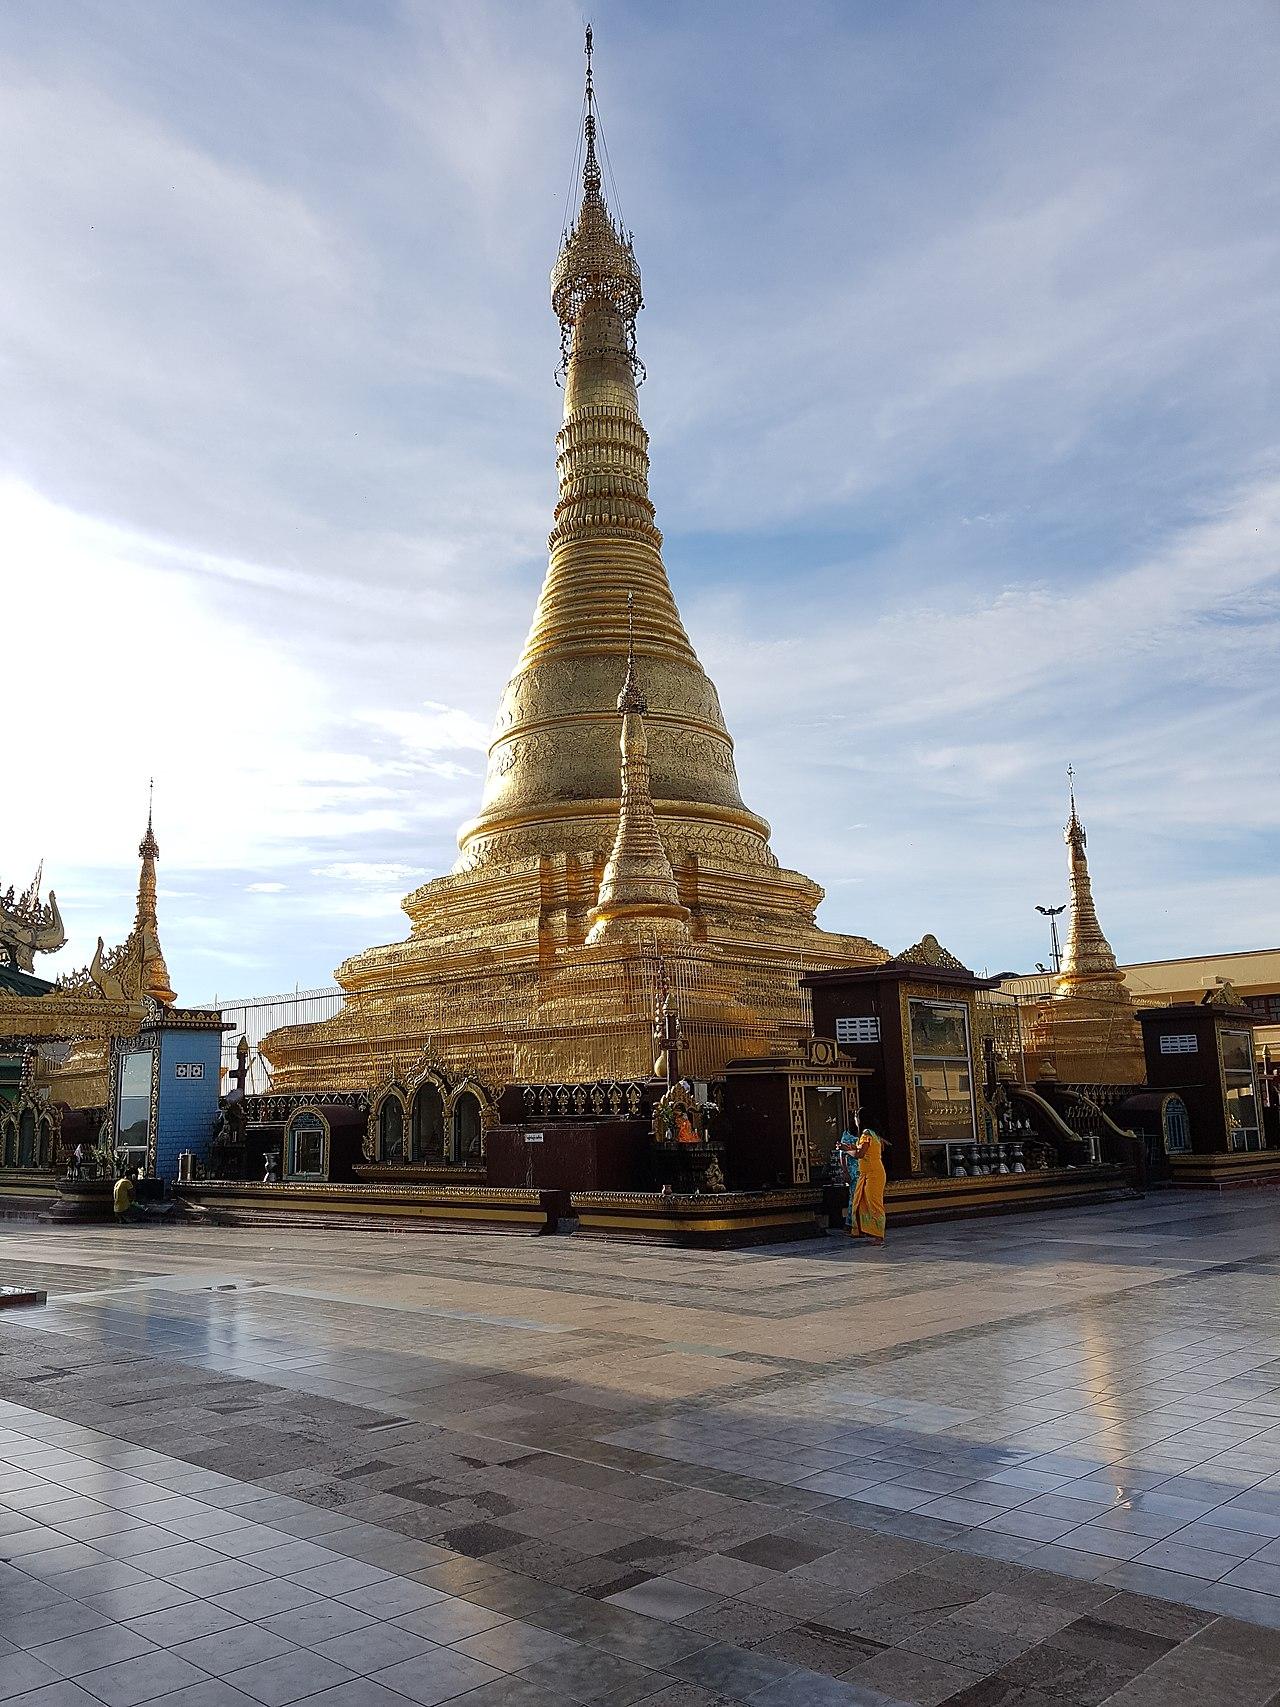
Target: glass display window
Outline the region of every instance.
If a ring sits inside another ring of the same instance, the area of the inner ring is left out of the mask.
[[[921,1143],[971,1140],[975,1136],[973,1083],[967,1004],[932,1001],[912,998],[909,1002],[911,1064],[918,1135]]]
[[[325,1127],[322,1119],[318,1114],[304,1112],[295,1115],[290,1125],[289,1170],[291,1176],[323,1178],[325,1174]]]
[[[1228,1145],[1233,1150],[1249,1150],[1263,1147],[1254,1074],[1253,1042],[1251,1032],[1244,1030],[1222,1030],[1219,1034],[1220,1057],[1222,1062]]]
[[[803,1088],[806,1135],[811,1180],[818,1178],[829,1168],[832,1155],[845,1126],[845,1098],[843,1090],[838,1087],[808,1085]]]
[[[1224,1070],[1231,1072],[1244,1072],[1252,1076],[1253,1068],[1252,1034],[1243,1030],[1222,1030],[1220,1034],[1221,1057]]]
[[[149,1153],[151,1134],[151,1098],[154,1063],[154,1051],[138,1050],[126,1054],[120,1064],[115,1145],[128,1152],[133,1163],[139,1153],[144,1157]]]

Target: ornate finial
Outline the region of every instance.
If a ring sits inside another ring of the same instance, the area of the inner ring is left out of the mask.
[[[1087,844],[1087,835],[1078,815],[1074,790],[1074,767],[1069,762],[1066,772],[1069,784],[1069,818],[1064,833],[1065,838],[1069,845],[1078,845],[1082,850]]]
[[[588,196],[601,194],[601,175],[595,149],[596,135],[596,120],[594,106],[594,91],[592,65],[593,45],[593,28],[588,24],[585,31],[585,46],[586,64],[585,97],[586,113],[584,126],[586,146],[583,177],[584,189]]]
[[[160,851],[154,835],[152,822],[153,818],[153,805],[154,777],[149,779],[148,792],[148,815],[146,831],[138,850],[139,857],[143,859],[154,859],[158,857]]]
[[[952,970],[969,971],[960,960],[943,947],[932,933],[926,933],[919,941],[892,959],[889,965],[914,965],[943,968]]]
[[[567,373],[574,352],[608,358],[616,355],[628,364],[637,383],[643,376],[643,367],[635,353],[635,318],[643,304],[640,275],[629,234],[619,228],[603,196],[601,167],[595,150],[599,128],[593,81],[593,34],[589,25],[586,31],[586,70],[584,132],[583,195],[577,218],[565,234],[560,254],[551,276],[552,306],[561,324],[562,371]],[[614,330],[599,327],[597,309],[621,323]]]
[[[619,711],[625,715],[630,713],[644,715],[648,709],[646,700],[636,678],[634,647],[634,593],[629,591],[627,597],[628,636],[627,667],[623,685],[617,701]]]

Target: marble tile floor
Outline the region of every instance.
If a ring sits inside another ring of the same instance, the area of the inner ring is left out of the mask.
[[[1280,1701],[1280,1346],[1271,1325],[1279,1240],[1265,1195],[1232,1202],[1172,1195],[1063,1217],[912,1230],[872,1257],[837,1240],[782,1251],[699,1255],[471,1235],[0,1227],[0,1278],[48,1287],[49,1307],[0,1324],[0,1702],[282,1701],[657,1702],[667,1707],[725,1701],[1007,1704]]]
[[[11,1402],[0,1414],[0,1700],[10,1707],[129,1707],[148,1701],[178,1707],[278,1707],[300,1700],[332,1707],[452,1702],[474,1707],[548,1707],[552,1703],[651,1703],[655,1707],[704,1707],[715,1702],[844,1705],[1179,1701],[1209,1671],[1220,1703],[1280,1700],[1280,1634],[1107,1586],[975,1559],[957,1574],[954,1560],[872,1535],[841,1549],[830,1533],[772,1536],[692,1562],[681,1574],[649,1574],[598,1599],[311,1504]]]

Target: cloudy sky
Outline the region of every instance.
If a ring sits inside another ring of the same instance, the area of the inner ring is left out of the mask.
[[[822,919],[900,949],[928,929],[977,967],[1028,969],[1047,952],[1033,904],[1064,900],[1064,767],[1075,763],[1103,924],[1125,960],[1280,942],[1280,401],[1276,389],[1280,284],[1280,14],[1271,0],[929,0],[692,4],[602,0],[593,11],[605,136],[645,277],[642,395],[666,560],[689,631],[721,691],[748,803],[773,821],[775,851],[827,887]],[[322,984],[346,953],[405,934],[399,896],[453,861],[455,827],[477,807],[489,722],[537,597],[554,494],[557,337],[545,279],[559,239],[580,106],[582,11],[565,0],[51,0],[5,8],[0,43],[0,534],[6,776],[0,879],[24,883],[43,856],[73,936],[55,969],[128,931],[149,774],[155,773],[164,945],[183,1000]]]

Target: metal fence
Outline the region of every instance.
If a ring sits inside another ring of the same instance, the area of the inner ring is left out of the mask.
[[[230,999],[215,997],[197,1006],[217,1010],[234,1029],[223,1034],[221,1066],[224,1089],[237,1063],[236,1052],[240,1037],[244,1034],[250,1045],[249,1072],[246,1089],[251,1094],[270,1090],[270,1068],[259,1052],[260,1040],[277,1027],[324,1020],[336,1014],[343,1005],[345,994],[338,986],[330,986],[277,994]]]

